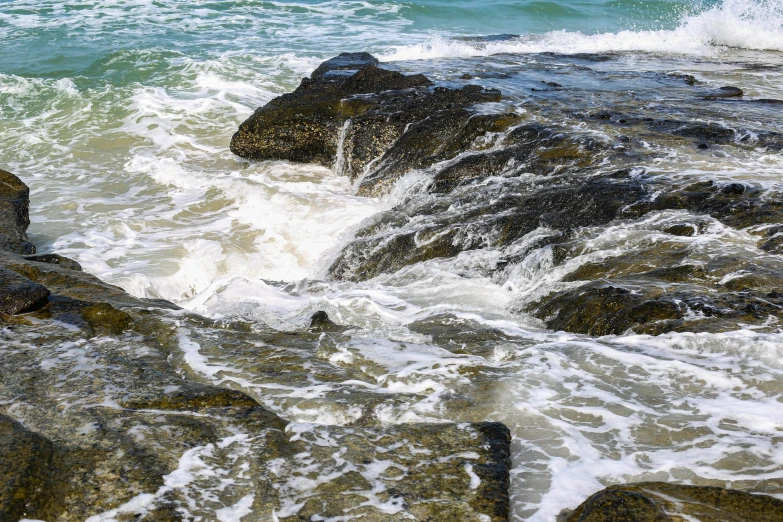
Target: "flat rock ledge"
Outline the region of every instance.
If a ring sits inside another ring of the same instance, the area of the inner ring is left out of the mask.
[[[219,509],[238,505],[251,512],[242,520],[324,520],[359,514],[367,521],[453,520],[502,522],[509,518],[510,432],[502,423],[331,426],[288,422],[241,390],[219,387],[201,378],[184,364],[179,331],[207,332],[219,349],[254,345],[276,347],[288,342],[309,353],[315,352],[321,332],[341,329],[323,317],[318,331],[292,335],[271,331],[251,331],[244,325],[221,325],[183,311],[166,301],[138,299],[81,271],[77,262],[55,254],[32,255],[26,244],[28,189],[19,179],[3,170],[3,183],[14,190],[9,204],[0,207],[0,237],[8,238],[0,255],[0,521],[27,519],[63,522],[82,522],[97,514],[116,520],[216,520]],[[280,374],[279,358],[259,355],[259,374]],[[302,363],[291,361],[288,371],[307,380]]]

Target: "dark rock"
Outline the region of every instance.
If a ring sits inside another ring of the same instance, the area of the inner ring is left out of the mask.
[[[725,86],[718,89],[707,94],[702,96],[703,99],[708,100],[725,99],[727,98],[740,97],[744,94],[742,90],[736,87],[730,86]]]
[[[687,224],[675,224],[664,229],[664,232],[677,236],[685,237],[694,236],[697,230],[693,225]]]
[[[422,75],[406,76],[398,72],[377,68],[378,60],[366,53],[345,53],[324,63],[293,92],[276,98],[258,110],[242,124],[231,140],[231,151],[240,156],[255,159],[283,159],[300,162],[319,163],[330,167],[336,159],[338,131],[345,120],[356,116],[377,105],[378,101],[351,97],[364,94],[377,94],[385,91],[427,87],[432,83]]]
[[[370,65],[363,68],[351,76],[345,81],[344,88],[350,94],[355,94],[378,93],[385,91],[410,89],[428,87],[433,83],[423,75],[419,74],[407,76],[400,73],[379,68],[373,65]]]
[[[553,298],[546,298],[541,305],[531,307],[530,311],[546,322],[547,326],[552,329],[594,335],[622,334],[629,330],[644,326],[644,331],[654,330],[658,334],[673,329],[677,325],[674,321],[685,316],[686,309],[672,300],[661,298],[648,299],[625,288],[608,285],[602,282],[595,282],[558,294]]]
[[[670,129],[672,133],[683,137],[694,138],[699,140],[709,142],[722,143],[733,140],[736,135],[735,130],[712,123],[687,123],[683,125],[679,122],[661,122],[658,128],[661,130]]]
[[[679,187],[675,187],[653,200],[641,201],[628,209],[628,216],[640,216],[653,210],[684,209],[700,214],[707,214],[727,225],[736,228],[743,228],[754,225],[783,222],[783,200],[778,193],[766,192],[765,197],[761,197],[765,192],[761,189],[737,183],[721,186],[711,181],[701,182]]]
[[[656,482],[611,486],[593,495],[581,505],[567,518],[567,522],[661,522],[673,520],[705,520],[725,522],[770,522],[783,520],[783,501],[769,496],[716,487],[702,486],[690,486]]]
[[[646,496],[635,491],[628,491],[620,489],[608,489],[593,495],[567,521],[588,522],[670,522],[671,520],[660,506]]]
[[[24,256],[25,260],[44,263],[56,264],[64,268],[77,271],[82,271],[82,268],[80,264],[74,260],[57,254],[39,254],[41,255]]]
[[[430,117],[409,126],[407,131],[401,135],[382,157],[377,168],[364,178],[359,188],[359,195],[380,195],[389,189],[392,183],[410,170],[424,168],[436,162],[451,158],[470,149],[473,142],[477,137],[490,132],[502,132],[520,120],[517,114],[474,115],[462,108],[439,111]],[[462,106],[476,100],[466,100],[454,95],[456,104]],[[485,93],[479,87],[478,91],[468,91],[479,97]],[[450,95],[456,91],[449,91],[436,97]]]
[[[343,53],[324,62],[315,69],[311,75],[311,79],[321,78],[331,72],[340,71],[350,71],[349,75],[367,66],[379,66],[379,61],[375,57],[368,53],[364,52],[356,53]]]
[[[0,169],[0,250],[6,250],[21,254],[35,254],[35,247],[29,242],[26,232],[29,222],[28,210],[29,206],[29,189],[19,178],[8,172]]]
[[[728,195],[742,195],[746,190],[746,185],[739,183],[732,183],[724,186],[721,190],[722,193]]]
[[[475,116],[468,109],[476,103],[499,101],[500,91],[485,89],[477,85],[467,85],[460,89],[437,88],[430,90],[431,81],[421,75],[408,76],[380,68],[371,56],[363,55],[342,55],[323,64],[292,93],[274,99],[243,123],[232,139],[231,150],[242,157],[258,159],[284,159],[333,166],[336,160],[338,147],[342,146],[342,161],[336,166],[353,179],[366,174],[372,164],[378,166],[364,178],[359,190],[359,194],[376,196],[388,191],[395,180],[412,168],[422,168],[460,153],[478,137],[486,133],[503,131],[517,120],[517,115]]]
[[[22,519],[31,519],[54,520],[61,511],[67,484],[57,472],[53,465],[54,451],[52,442],[41,435],[28,430],[18,422],[0,413],[0,521],[16,521]]]
[[[516,121],[515,116],[474,117],[468,108],[475,103],[497,101],[501,98],[498,91],[484,90],[477,86],[467,86],[459,90],[437,88],[433,92],[419,93],[414,92],[406,95],[392,94],[381,96],[378,106],[351,120],[351,125],[345,141],[345,174],[355,178],[367,172],[359,188],[359,194],[376,196],[387,192],[395,181],[410,168],[424,168],[433,162],[453,157],[484,133],[503,130]]]
[[[318,311],[312,315],[309,330],[316,333],[327,332],[337,332],[344,331],[346,328],[333,322],[325,311]]]
[[[150,308],[178,309],[178,307],[166,301],[158,299],[140,299],[132,297],[119,287],[105,283],[90,274],[66,268],[58,264],[29,261],[20,256],[0,251],[0,265],[34,282],[44,286],[51,291],[53,299],[57,297],[63,297],[75,300],[82,303],[70,310],[79,313],[84,306],[104,302],[115,308],[133,307]]]
[[[0,267],[0,314],[11,315],[37,308],[45,304],[50,293],[47,288],[39,284],[35,283],[13,271]]]
[[[346,246],[329,270],[330,276],[337,279],[362,280],[371,278],[383,273],[393,272],[407,265],[435,258],[452,257],[463,251],[481,248],[508,245],[539,227],[547,227],[562,230],[605,224],[615,219],[628,204],[641,198],[644,193],[642,185],[634,181],[618,181],[611,178],[596,177],[579,184],[554,184],[529,193],[502,193],[487,204],[477,206],[454,215],[448,215],[428,226],[413,231],[384,229],[379,233],[373,233],[372,226],[358,232],[355,240]]]

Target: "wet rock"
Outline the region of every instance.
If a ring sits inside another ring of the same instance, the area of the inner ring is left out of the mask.
[[[24,426],[5,415],[0,414],[0,520],[11,521],[30,519],[53,520],[62,509],[66,485],[54,465],[54,449],[51,441],[37,433],[27,430]]]
[[[328,74],[342,74],[349,76],[361,69],[368,66],[379,66],[379,60],[367,52],[358,52],[356,53],[343,53],[324,62],[317,67],[311,75],[311,79],[321,78]]]
[[[664,232],[677,236],[686,237],[694,236],[697,232],[696,228],[692,225],[688,224],[675,224],[664,229]]]
[[[357,232],[357,238],[346,247],[330,268],[329,274],[336,279],[362,280],[398,270],[404,266],[432,259],[453,257],[464,251],[510,244],[539,227],[547,227],[563,231],[575,228],[605,224],[616,218],[626,205],[641,198],[644,191],[640,183],[632,181],[619,181],[609,177],[591,178],[580,184],[557,183],[545,184],[540,190],[527,192],[503,191],[487,203],[470,206],[452,214],[445,213],[431,225],[410,230],[388,227],[376,233],[370,230]]]
[[[337,332],[344,331],[345,327],[337,324],[331,320],[325,311],[318,311],[311,316],[309,328],[311,332],[319,333],[326,332]]]
[[[29,200],[29,189],[18,177],[0,168],[0,250],[6,250],[21,254],[35,254],[35,247],[30,243],[26,234],[26,230],[30,223],[28,214]]]
[[[477,100],[465,100],[460,96],[454,96],[454,100],[447,103],[456,103],[460,108],[443,110],[409,127],[384,154],[376,168],[364,178],[359,188],[359,194],[364,195],[376,196],[386,192],[395,181],[408,171],[427,167],[436,162],[452,158],[461,153],[472,150],[475,139],[488,133],[498,133],[519,122],[520,118],[517,114],[474,115],[462,107]],[[482,90],[473,93],[480,96],[484,94]]]
[[[739,273],[731,275],[723,285],[726,288],[733,291],[756,290],[763,292],[773,291],[777,289],[783,289],[783,274],[777,271],[771,270],[766,267],[747,265]]]
[[[605,490],[589,498],[580,512],[579,510],[568,518],[568,522],[574,521],[581,522],[597,522],[602,521],[623,522],[632,520],[636,522],[667,522],[671,521],[662,508],[649,498],[635,491],[615,490]]]
[[[783,105],[783,100],[775,99],[759,98],[761,99],[757,99],[747,100],[747,101],[755,103],[770,105]]]
[[[120,334],[129,328],[131,323],[131,317],[125,312],[116,309],[107,303],[97,303],[85,307],[81,310],[81,314],[84,319],[93,329],[97,333],[101,334],[116,335]]]
[[[129,307],[177,309],[179,308],[168,301],[152,299],[141,299],[131,296],[119,287],[105,283],[91,274],[66,268],[60,264],[46,263],[27,260],[20,256],[0,251],[0,265],[50,290],[53,298],[58,297],[65,297],[89,304],[102,303],[107,303],[115,308]]]
[[[698,81],[695,76],[687,74],[671,73],[667,73],[666,76],[681,79],[685,83],[690,86],[695,85]]]
[[[165,315],[176,307],[164,301],[138,299],[70,266],[66,259],[55,255],[27,257],[0,251],[0,283],[42,290],[43,304],[33,313],[34,321],[0,319],[0,475],[0,520],[27,518],[76,522],[110,511],[112,519],[180,521],[185,506],[190,517],[213,520],[217,507],[235,505],[243,499],[252,498],[252,513],[259,520],[272,519],[276,511],[284,521],[325,512],[340,517],[348,510],[371,520],[419,519],[506,520],[508,516],[509,431],[497,423],[414,425],[373,427],[369,414],[363,428],[305,425],[302,433],[243,391],[208,384],[183,358],[198,361],[212,348],[241,362],[258,355],[253,377],[310,388],[314,376],[322,382],[345,381],[357,376],[312,357],[329,341],[313,335],[276,332],[236,322],[223,324],[190,314]],[[306,487],[296,516],[282,516],[280,506],[297,496],[303,454],[308,473],[317,468],[326,479],[316,488]],[[334,403],[371,409],[382,399],[360,390],[349,394],[340,388]],[[314,330],[343,331],[322,312],[313,316]],[[331,443],[321,445],[327,438],[346,450],[337,458]],[[392,465],[379,477],[378,461]],[[367,499],[378,499],[384,507],[378,508]],[[201,500],[192,503],[194,490]]]
[[[778,194],[747,185],[736,183],[721,185],[711,181],[706,181],[673,188],[652,200],[642,200],[630,207],[626,214],[630,216],[640,216],[654,210],[685,209],[698,214],[706,214],[733,228],[743,228],[755,225],[779,223],[783,220],[783,198]]]
[[[183,382],[181,386],[169,392],[147,398],[138,398],[122,401],[121,405],[126,408],[141,410],[145,409],[183,411],[197,411],[212,408],[254,408],[259,406],[255,400],[240,391],[203,385],[195,383]],[[279,428],[283,429],[286,424],[280,423]]]
[[[317,477],[334,476],[313,489],[295,489],[294,500],[303,502],[294,515],[280,517],[280,521],[316,520],[342,516],[347,510],[365,520],[376,522],[418,520],[507,521],[509,514],[508,491],[510,460],[510,434],[506,427],[498,423],[476,423],[478,424],[402,425],[380,428],[347,428],[320,426],[299,434],[301,449],[311,456],[309,468]],[[296,476],[298,463],[294,459],[285,470],[285,476]],[[372,468],[381,460],[386,470],[379,474]],[[334,447],[341,448],[339,460],[335,459]]]
[[[501,132],[517,121],[517,115],[475,115],[468,109],[477,103],[499,101],[500,92],[466,84],[462,89],[428,88],[432,82],[422,75],[406,75],[378,67],[377,60],[368,55],[349,54],[337,57],[324,63],[292,93],[274,99],[243,123],[232,139],[231,150],[239,156],[257,159],[285,159],[300,162],[311,162],[337,168],[353,180],[367,173],[359,189],[359,194],[373,196],[385,193],[400,176],[412,168],[422,168],[460,153],[483,134]],[[341,159],[337,165],[338,148]]]
[[[24,256],[24,260],[30,261],[55,264],[70,270],[81,271],[83,270],[80,264],[74,260],[57,254],[39,254],[41,255]]]
[[[611,486],[593,495],[581,505],[567,518],[565,522],[623,522],[627,521],[652,522],[661,522],[673,520],[711,520],[725,522],[742,522],[752,520],[756,522],[770,522],[783,519],[783,501],[769,496],[716,487],[679,485],[659,482],[650,482],[615,486]]]
[[[300,162],[319,163],[330,167],[336,159],[339,130],[345,120],[356,116],[377,105],[377,101],[363,98],[351,98],[357,95],[382,93],[391,90],[426,88],[431,82],[421,75],[407,76],[397,72],[377,68],[378,60],[365,53],[345,53],[322,64],[293,92],[276,98],[258,110],[242,124],[231,140],[231,151],[240,156],[255,159],[282,159]]]
[[[739,97],[743,96],[744,92],[739,88],[731,86],[725,86],[710,92],[702,96],[703,99],[708,100],[724,99],[729,98]]]
[[[45,304],[50,293],[47,288],[39,284],[35,283],[13,271],[0,267],[0,314],[11,315],[37,308]]]
[[[685,315],[686,309],[671,299],[661,298],[650,299],[618,286],[612,286],[602,282],[587,284],[572,290],[560,293],[555,298],[547,298],[542,305],[530,307],[530,311],[546,322],[548,328],[592,335],[622,334],[632,329],[636,331],[654,331],[660,333],[674,329],[677,320]]]

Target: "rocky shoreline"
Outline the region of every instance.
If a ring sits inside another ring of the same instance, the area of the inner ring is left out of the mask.
[[[92,520],[213,520],[221,505],[254,515],[246,520],[314,520],[351,515],[370,520],[508,520],[511,433],[500,422],[384,425],[370,415],[347,427],[287,422],[225,378],[225,388],[213,385],[191,368],[210,346],[248,358],[257,374],[296,383],[319,371],[325,381],[338,369],[313,365],[307,355],[326,349],[343,331],[323,316],[316,317],[310,331],[285,334],[256,324],[215,322],[186,312],[166,301],[138,299],[81,271],[77,262],[54,254],[37,255],[27,237],[29,189],[12,174],[0,170],[0,392],[3,464],[0,468],[0,520],[34,519],[63,521]],[[507,246],[528,238],[525,249],[486,268],[488,274],[501,274],[532,249],[546,247],[552,266],[566,266],[582,252],[586,229],[616,221],[634,223],[658,212],[677,211],[677,220],[659,225],[665,240],[626,255],[580,264],[563,279],[563,289],[519,304],[521,312],[534,314],[549,328],[594,335],[680,331],[728,331],[744,325],[771,329],[783,315],[783,266],[776,255],[754,260],[719,258],[696,263],[679,239],[693,237],[715,222],[747,231],[765,252],[781,254],[783,203],[778,195],[741,183],[674,183],[646,175],[637,166],[649,153],[637,139],[692,140],[695,147],[731,141],[725,130],[669,120],[645,121],[618,114],[583,114],[603,125],[633,127],[638,138],[610,144],[530,121],[516,112],[477,112],[476,105],[498,103],[502,92],[469,83],[459,88],[442,87],[421,75],[408,76],[382,68],[375,58],[363,53],[342,55],[323,64],[294,91],[257,110],[232,139],[231,150],[242,157],[320,163],[358,181],[362,196],[387,194],[398,180],[414,169],[428,176],[422,189],[399,206],[374,217],[336,259],[328,272],[333,279],[359,281],[426,260],[456,257],[475,248]],[[716,488],[644,483],[607,488],[560,518],[569,522],[624,520],[679,520],[699,516],[717,520],[782,520],[783,503],[775,498]],[[371,411],[376,397],[358,392],[334,400]],[[761,136],[768,148],[783,145],[779,135]]]
[[[616,125],[622,133],[616,143],[577,134],[563,127],[547,126],[512,112],[481,113],[475,106],[501,101],[500,91],[469,83],[458,89],[436,86],[421,75],[407,77],[381,68],[371,55],[346,53],[324,63],[293,92],[272,100],[242,124],[230,143],[233,152],[246,158],[318,162],[358,181],[359,195],[386,195],[401,176],[415,170],[425,177],[419,193],[392,209],[375,216],[342,252],[328,271],[335,280],[363,281],[426,260],[455,257],[475,249],[502,249],[530,237],[526,248],[486,269],[487,275],[501,279],[507,266],[537,249],[548,246],[549,264],[567,271],[562,289],[522,303],[520,310],[538,317],[551,329],[594,335],[643,333],[731,331],[745,325],[764,328],[783,320],[783,263],[777,255],[746,259],[723,256],[699,259],[682,239],[697,236],[712,225],[748,232],[763,252],[781,254],[783,199],[779,193],[762,190],[749,184],[676,181],[648,175],[641,166],[653,156],[648,141],[692,143],[693,147],[730,146],[741,133],[716,124],[637,117],[604,111],[576,116],[603,126]],[[677,214],[677,221],[659,225],[661,240],[640,250],[590,263],[571,263],[584,249],[585,231],[614,222],[637,223],[661,213]],[[742,95],[736,87],[707,92],[676,75],[661,80],[694,91],[692,96],[706,102]],[[783,149],[783,135],[758,132],[755,145],[771,151]]]
[[[249,332],[246,324],[218,324],[182,311],[166,301],[138,299],[81,271],[76,262],[57,255],[26,256],[34,250],[26,239],[28,188],[12,174],[0,170],[0,217],[6,249],[0,251],[0,338],[2,413],[0,417],[0,520],[37,519],[51,521],[118,520],[189,520],[199,516],[212,521],[216,512],[192,507],[187,499],[212,495],[206,506],[241,506],[254,514],[252,520],[310,520],[312,516],[335,517],[349,511],[368,520],[406,520],[411,515],[423,520],[507,520],[510,431],[500,423],[412,425],[351,427],[292,425],[241,391],[207,385],[175,362],[181,349],[177,329],[188,323],[217,330],[225,343],[261,341],[272,346],[281,345],[281,334],[270,330]],[[315,332],[294,336],[299,346],[315,351],[321,334]],[[190,459],[210,460],[220,473],[200,475]],[[294,371],[267,360],[268,372]],[[385,481],[388,487],[372,486],[367,479]],[[312,330],[323,330],[323,318]],[[343,448],[338,457],[333,448]]]

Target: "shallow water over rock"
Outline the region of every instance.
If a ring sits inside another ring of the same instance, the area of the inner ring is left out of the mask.
[[[369,88],[317,91],[327,123],[286,137],[314,139],[287,159],[316,161],[335,169],[287,163],[235,161],[225,146],[240,120],[272,95],[244,97],[242,110],[230,114],[225,97],[205,112],[217,123],[182,123],[185,140],[158,150],[147,136],[156,107],[126,108],[123,144],[108,145],[91,192],[75,203],[57,189],[85,174],[67,170],[59,181],[48,173],[71,160],[59,155],[38,170],[23,156],[11,157],[33,189],[33,208],[53,218],[33,224],[30,235],[41,247],[75,258],[88,274],[3,253],[4,266],[52,291],[46,306],[3,323],[8,364],[3,413],[60,448],[67,465],[70,446],[96,448],[99,476],[128,474],[128,488],[117,490],[94,478],[73,496],[91,499],[108,520],[149,512],[163,520],[183,516],[259,516],[276,508],[281,516],[426,516],[419,486],[446,492],[438,512],[502,517],[502,502],[488,506],[483,484],[504,482],[480,466],[506,458],[491,448],[462,455],[461,446],[506,437],[460,423],[503,422],[511,432],[510,508],[512,520],[549,520],[611,483],[666,480],[781,495],[781,313],[781,144],[779,55],[739,52],[719,60],[642,54],[502,54],[375,65],[355,82]],[[310,317],[325,310],[334,325],[310,329]],[[130,291],[135,297],[90,278],[91,272]],[[168,298],[189,311],[175,310],[163,302],[136,298]],[[420,480],[417,472],[458,482]],[[154,93],[144,92],[133,103],[144,105]]]

